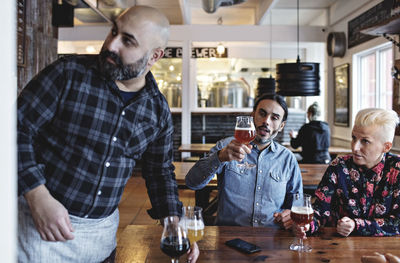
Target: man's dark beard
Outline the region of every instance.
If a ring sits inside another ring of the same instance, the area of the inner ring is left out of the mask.
[[[147,63],[148,59],[148,54],[145,55],[135,63],[124,65],[120,57],[116,53],[106,50],[100,51],[100,68],[102,73],[108,78],[112,80],[127,80],[138,77],[138,76],[142,75],[146,68]],[[116,64],[113,64],[107,61],[107,58],[111,58]]]
[[[271,131],[267,126],[263,125],[257,127],[257,129],[261,127],[265,128],[271,134],[270,136],[268,139],[263,139],[256,135],[255,141],[260,144],[263,145],[270,144],[277,135],[279,132],[279,128],[278,130],[274,130],[273,129],[272,134]]]

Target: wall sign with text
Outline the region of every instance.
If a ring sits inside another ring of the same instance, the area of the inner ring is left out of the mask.
[[[217,53],[217,48],[215,47],[195,47],[197,48],[192,48],[191,57],[192,58],[213,58],[211,57],[220,58],[227,58],[228,56],[228,50],[229,49],[225,48],[225,52],[221,55]],[[168,47],[165,49],[165,53],[163,58],[182,58],[182,47]]]

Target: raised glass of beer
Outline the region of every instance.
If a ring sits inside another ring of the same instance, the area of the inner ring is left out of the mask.
[[[293,199],[290,216],[294,223],[302,227],[308,224],[310,224],[313,219],[313,209],[311,203],[311,196],[307,194],[299,194],[297,193],[293,195]],[[299,243],[294,243],[290,245],[290,250],[293,250],[301,252],[309,252],[313,249],[308,245],[304,245],[303,239],[299,239]]]
[[[236,119],[236,123],[234,136],[236,140],[243,144],[249,145],[248,144],[255,139],[256,135],[256,131],[255,126],[253,121],[253,117],[249,116],[237,116]],[[237,166],[241,167],[250,168],[257,166],[254,164],[249,164],[246,160],[242,160],[245,162],[237,164]]]
[[[188,207],[183,207],[183,216],[182,220],[186,228],[188,235],[188,237],[191,243],[196,242],[197,242],[203,238],[204,232],[204,223],[202,215],[202,209],[201,207],[193,206],[186,206]]]

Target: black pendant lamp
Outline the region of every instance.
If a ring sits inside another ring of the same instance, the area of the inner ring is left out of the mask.
[[[270,77],[268,78],[258,78],[257,89],[257,93],[256,97],[258,97],[264,94],[275,94],[275,80],[270,74]]]
[[[300,62],[299,49],[299,0],[297,0],[297,58],[296,63],[281,63],[276,65],[276,71],[277,93],[283,96],[316,96],[320,95],[319,82],[320,79],[319,74],[319,63]]]
[[[272,10],[270,13],[270,50],[269,54],[270,58],[269,66],[270,76],[267,78],[258,78],[257,89],[257,93],[256,97],[259,97],[264,94],[275,94],[276,82],[271,73],[272,67],[272,26],[271,28],[272,22]]]

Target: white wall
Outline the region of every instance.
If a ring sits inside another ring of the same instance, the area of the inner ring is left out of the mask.
[[[333,144],[350,147],[351,136],[352,122],[354,118],[355,113],[352,107],[352,102],[355,92],[354,92],[352,83],[354,79],[354,76],[352,68],[353,63],[352,58],[354,54],[388,42],[381,36],[346,50],[346,55],[342,58],[328,58],[327,69],[328,79],[331,80],[327,83],[328,89],[328,98],[333,98],[327,101],[328,105],[328,119],[331,129]],[[334,67],[341,65],[349,62],[350,66],[350,127],[346,127],[334,126],[334,88],[333,73]],[[340,0],[330,8],[330,25],[328,28],[327,33],[332,32],[345,32],[347,40],[348,36],[348,22],[379,3],[383,1],[380,0]],[[394,52],[398,52],[398,49],[393,47]]]
[[[17,221],[16,212],[16,144],[15,103],[17,91],[16,74],[16,53],[15,49],[16,43],[16,21],[15,17],[16,13],[16,1],[3,1],[0,9],[0,13],[2,28],[2,40],[0,43],[0,62],[0,78],[2,82],[0,89],[2,90],[0,98],[0,118],[2,123],[0,131],[0,165],[1,169],[0,200],[1,213],[0,220],[0,248],[1,262],[16,262],[16,225]]]

